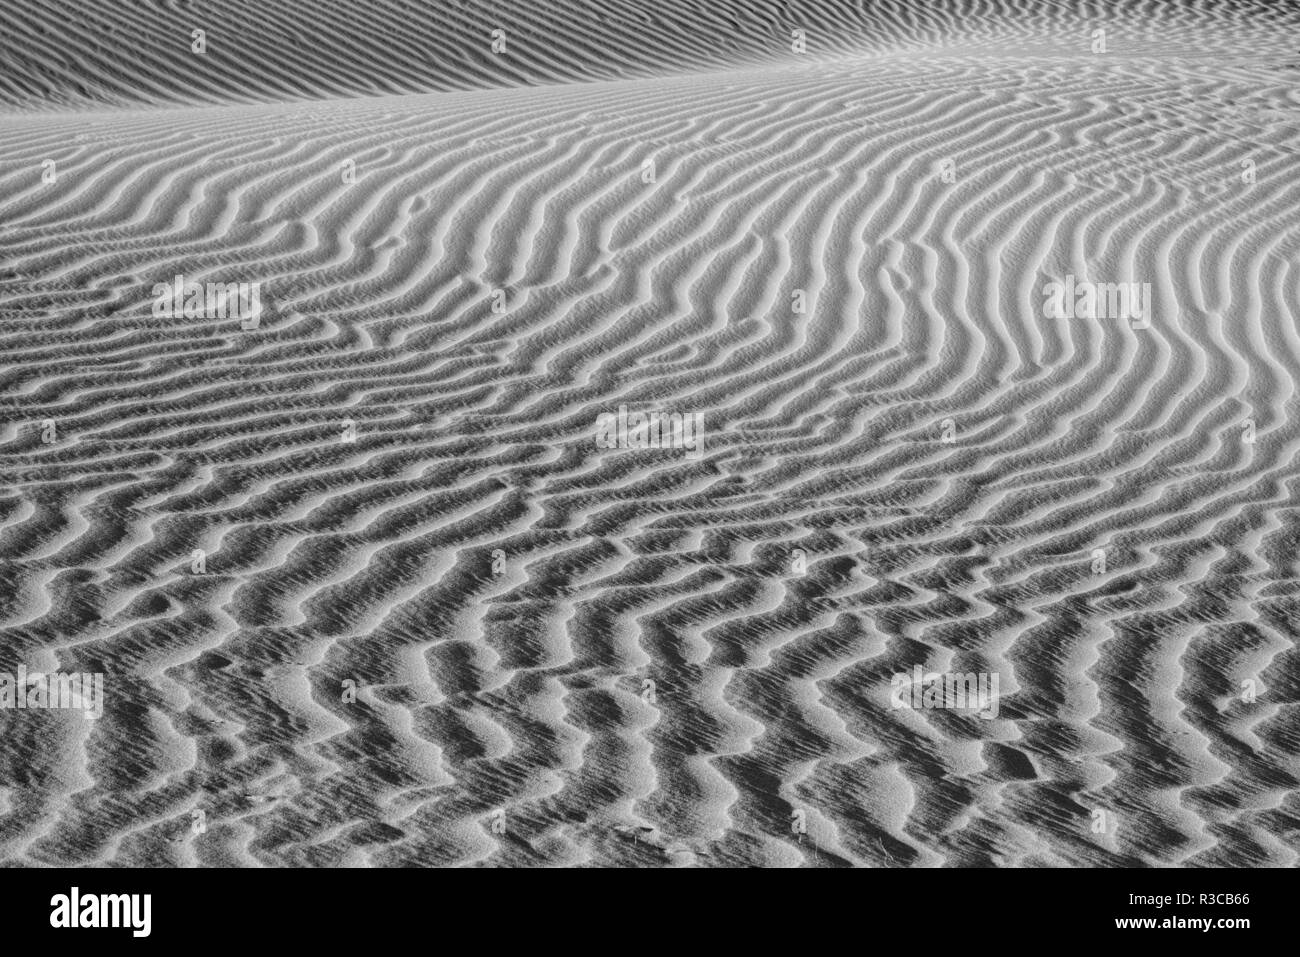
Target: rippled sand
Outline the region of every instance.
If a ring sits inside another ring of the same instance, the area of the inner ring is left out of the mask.
[[[48,709],[0,710],[0,861],[145,865],[1295,865],[1300,845],[1298,666],[1300,289],[1300,11],[1290,3],[1126,4],[559,0],[539,4],[225,0],[187,6],[38,1],[4,5],[0,121],[0,671],[103,673],[103,716]],[[892,680],[915,668],[998,677],[997,714],[894,706]],[[703,416],[701,451],[598,447],[597,422],[621,408]],[[1144,315],[1048,317],[1044,288],[1067,279],[1144,288]],[[166,315],[154,289],[184,281],[258,284],[256,314]]]

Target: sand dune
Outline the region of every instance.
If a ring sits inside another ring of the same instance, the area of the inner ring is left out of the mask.
[[[5,5],[0,157],[0,671],[103,673],[103,714],[7,709],[0,758],[0,860],[147,865],[1295,865],[1300,851],[1300,713],[1297,702],[1300,313],[1300,7],[1279,3],[452,2],[33,3]],[[894,706],[890,681],[914,669],[998,677],[997,714]],[[700,448],[603,448],[592,436],[623,409],[701,416]],[[1048,315],[1051,283],[1069,287],[1069,315]],[[1142,306],[1114,315],[1120,283]],[[1100,285],[1090,311],[1072,293]]]

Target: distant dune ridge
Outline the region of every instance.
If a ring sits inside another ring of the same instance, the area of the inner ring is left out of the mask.
[[[4,1],[0,25],[0,728],[0,861],[23,864],[234,865],[1295,866],[1300,854],[1300,428],[1300,4],[567,0],[526,2]],[[61,674],[82,676],[98,697],[42,698]]]

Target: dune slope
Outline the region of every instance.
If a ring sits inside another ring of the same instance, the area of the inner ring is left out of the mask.
[[[408,865],[1295,865],[1300,848],[1297,585],[1300,316],[1300,12],[1291,4],[743,3],[68,3],[5,4],[0,108],[0,670],[102,672],[105,712],[7,710],[0,754],[0,860],[21,863]],[[997,714],[893,706],[893,678],[916,668],[998,677]],[[599,418],[625,409],[701,416],[702,449],[598,447]],[[177,278],[246,288],[190,312],[158,308]],[[1047,315],[1050,284],[1103,284],[1093,314]],[[1141,289],[1142,308],[1116,316],[1105,286]]]

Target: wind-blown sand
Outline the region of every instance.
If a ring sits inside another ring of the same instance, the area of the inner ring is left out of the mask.
[[[0,710],[0,861],[29,864],[217,865],[1296,865],[1299,848],[1300,429],[1300,10],[1286,3],[626,2],[465,3],[226,0],[180,4],[6,2],[0,80],[0,670],[103,672],[103,717],[50,710]],[[914,668],[999,676],[997,716],[891,707],[891,677]],[[703,414],[704,452],[597,448],[596,421],[621,407]],[[1046,318],[1043,285],[1066,278],[1150,284],[1149,328],[1121,318]],[[154,285],[191,281],[261,283],[258,320],[154,315]]]

